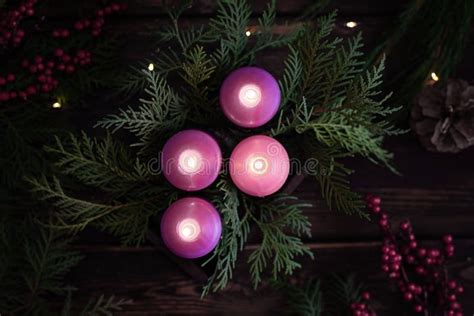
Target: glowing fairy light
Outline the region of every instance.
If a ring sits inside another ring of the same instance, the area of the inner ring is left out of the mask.
[[[151,62],[148,66],[148,70],[150,71],[154,71],[154,64],[152,63]]]
[[[62,106],[60,102],[56,102],[52,104],[52,108],[56,109],[60,109]]]
[[[250,37],[252,33],[250,32],[252,31],[247,30],[245,33],[246,36],[249,37]]]
[[[346,23],[346,27],[351,28],[355,28],[358,24],[357,22],[353,21],[349,21]]]
[[[432,72],[431,75],[432,80],[437,81],[439,81],[439,79],[438,75],[434,72]]]

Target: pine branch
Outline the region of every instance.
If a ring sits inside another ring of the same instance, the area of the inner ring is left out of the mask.
[[[291,275],[295,269],[300,268],[302,265],[295,260],[297,256],[307,255],[313,258],[312,252],[305,246],[300,238],[304,235],[309,237],[311,234],[310,227],[311,225],[307,217],[303,215],[301,209],[312,205],[303,203],[295,203],[296,197],[284,195],[278,195],[266,201],[258,204],[258,206],[252,203],[245,207],[259,228],[262,234],[262,241],[259,247],[251,253],[248,260],[251,276],[255,289],[262,280],[262,274],[270,262],[272,266],[271,270],[273,279],[276,280],[281,271],[286,275]],[[259,216],[251,213],[258,207]],[[287,235],[288,232],[294,235]]]

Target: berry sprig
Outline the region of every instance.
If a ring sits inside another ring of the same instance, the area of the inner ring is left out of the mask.
[[[420,246],[417,240],[412,226],[409,220],[401,221],[398,234],[393,232],[388,214],[381,209],[381,197],[368,195],[366,199],[367,206],[378,219],[378,225],[384,237],[381,251],[382,269],[397,285],[405,301],[412,305],[415,312],[430,315],[462,316],[463,314],[461,306],[458,301],[458,297],[464,292],[464,288],[454,280],[449,280],[446,267],[446,261],[454,255],[453,239],[451,235],[445,235],[442,239],[444,247],[440,249],[434,247],[428,248]]]
[[[25,100],[32,96],[41,93],[49,93],[58,87],[60,74],[71,74],[77,71],[78,68],[90,66],[92,62],[92,54],[88,49],[74,48],[66,49],[60,46],[56,48],[51,52],[46,54],[39,54],[33,58],[22,60],[21,65],[23,69],[23,74],[20,69],[15,73],[11,72],[4,74],[0,73],[0,102],[10,101],[18,98]],[[92,19],[82,19],[74,23],[74,28],[70,29],[65,27],[54,29],[51,35],[57,40],[69,38],[73,33],[89,29],[92,36],[100,36],[105,21],[104,18],[109,15],[126,9],[126,4],[113,3],[107,6],[103,7],[96,10]],[[0,24],[0,45],[6,46],[12,35],[17,36],[13,40],[16,46],[21,43],[21,39],[17,39],[19,34],[22,39],[25,32],[19,28],[20,23],[25,16],[33,16],[35,12],[33,9],[38,0],[26,0],[17,7],[0,15],[6,17]],[[17,78],[21,78],[21,82],[17,82]]]
[[[10,45],[14,47],[18,46],[22,41],[25,35],[25,31],[20,28],[20,23],[24,18],[33,16],[35,13],[34,7],[38,0],[28,0],[22,2],[15,9],[8,11],[0,12],[0,48],[4,48]]]
[[[352,315],[353,316],[377,316],[377,315],[374,310],[370,307],[370,300],[371,296],[369,292],[366,291],[361,294],[361,298],[359,302],[355,302],[351,303],[350,307]]]

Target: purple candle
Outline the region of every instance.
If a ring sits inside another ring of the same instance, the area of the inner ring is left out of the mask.
[[[278,83],[272,75],[263,69],[255,67],[244,67],[236,70],[229,74],[222,84],[220,91],[220,102],[223,112],[232,122],[241,127],[252,128],[262,126],[273,118],[279,107],[281,95]]]
[[[161,222],[161,233],[162,239],[169,250],[178,256],[191,259],[201,257],[212,251],[220,240],[222,227],[220,215],[212,204],[203,199],[195,197],[188,197],[178,200],[170,205],[163,215]]]
[[[171,137],[165,144],[163,149],[161,162],[164,175],[171,184],[180,189],[188,191],[194,191],[203,189],[209,186],[217,177],[222,165],[222,158],[221,151],[218,144],[211,136],[204,132],[197,130],[186,130],[178,133]]]
[[[246,138],[236,146],[231,155],[230,162],[230,175],[235,185],[242,191],[252,196],[263,197],[274,193],[282,187],[288,177],[289,171],[289,157],[284,147],[276,140],[270,137],[262,135],[257,135]]]

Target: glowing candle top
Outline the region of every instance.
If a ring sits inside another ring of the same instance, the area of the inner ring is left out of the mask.
[[[179,256],[186,258],[197,258],[205,255],[212,251],[219,241],[222,230],[222,225],[219,213],[212,204],[203,199],[195,197],[187,197],[174,202],[165,212],[161,221],[161,232],[162,238],[165,244],[170,251]]]
[[[276,140],[270,137],[262,135],[257,135],[246,138],[236,146],[231,155],[230,162],[230,175],[235,185],[242,191],[250,195],[261,197],[273,194],[281,188],[287,179],[289,172],[289,157],[284,147]]]
[[[236,70],[229,74],[223,83],[220,92],[220,102],[223,112],[232,122],[241,127],[252,128],[262,126],[274,117],[279,107],[281,95],[278,83],[272,75],[263,69],[256,67],[244,67]]]
[[[221,168],[222,160],[221,151],[218,144],[211,136],[204,132],[197,130],[185,130],[174,135],[167,141],[163,149],[161,160],[161,164],[164,175],[172,185],[180,189],[188,191],[194,191],[203,189],[210,185],[216,179]]]

